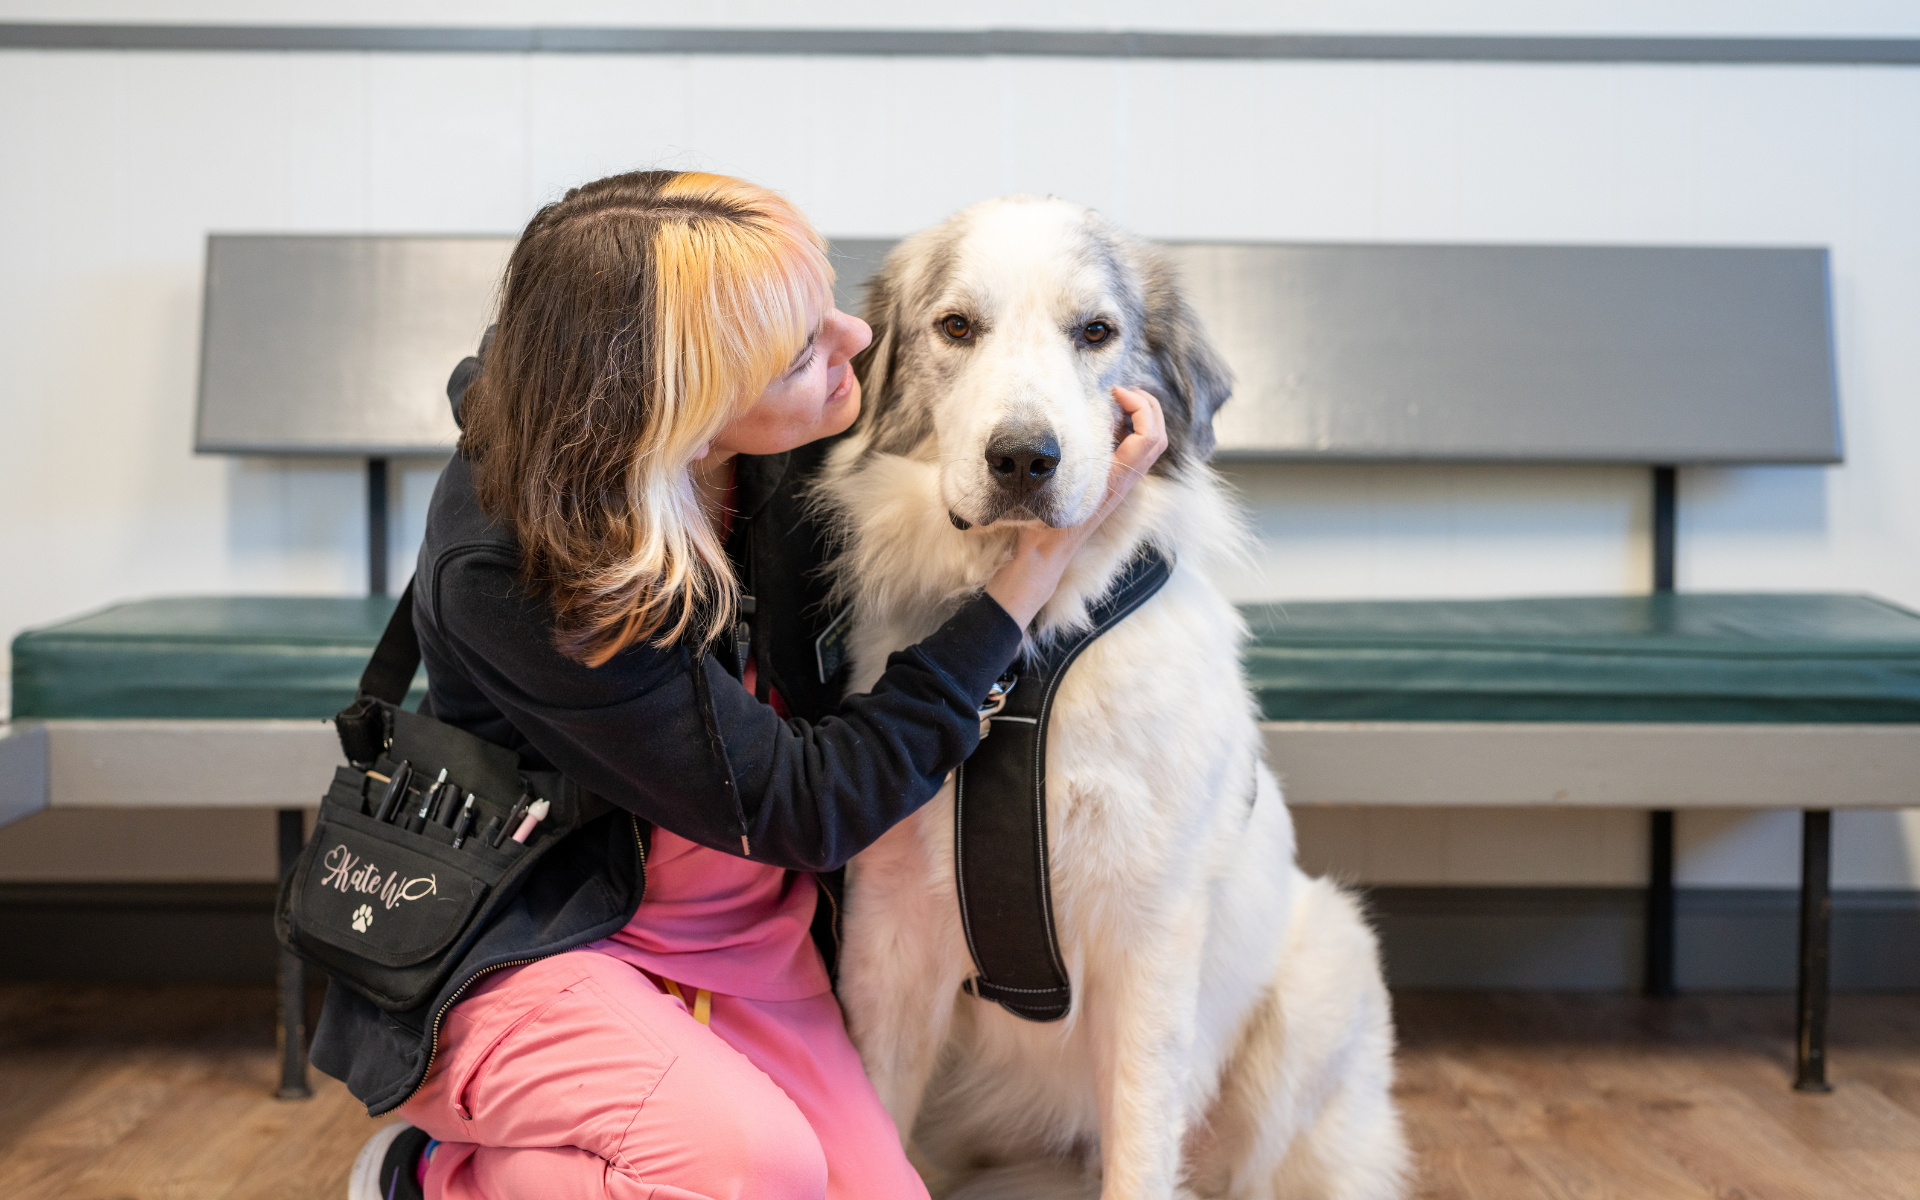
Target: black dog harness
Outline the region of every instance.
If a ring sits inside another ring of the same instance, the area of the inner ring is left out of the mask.
[[[963,929],[978,975],[962,984],[965,991],[1029,1020],[1047,1022],[1065,1018],[1071,1006],[1071,985],[1058,945],[1050,891],[1045,784],[1047,731],[1054,698],[1070,666],[1085,648],[1155,594],[1171,575],[1172,563],[1149,548],[1130,561],[1107,594],[1091,611],[1092,627],[1076,639],[1057,643],[1003,677],[982,713],[982,742],[955,773],[955,870]]]

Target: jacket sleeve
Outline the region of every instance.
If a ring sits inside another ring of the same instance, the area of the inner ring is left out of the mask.
[[[446,655],[544,759],[585,787],[688,840],[778,866],[809,871],[834,870],[929,800],[978,743],[978,705],[1018,651],[1022,631],[996,602],[983,594],[969,601],[933,636],[893,656],[871,692],[848,698],[836,714],[814,722],[782,718],[752,697],[711,655],[676,647],[633,646],[597,669],[568,660],[552,646],[547,608],[520,588],[512,567],[487,553],[452,553],[431,580],[431,620]]]

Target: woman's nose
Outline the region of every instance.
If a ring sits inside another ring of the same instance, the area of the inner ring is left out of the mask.
[[[873,335],[870,326],[861,318],[844,313],[836,309],[828,316],[827,323],[832,339],[829,355],[829,366],[836,366],[848,361],[871,343]]]

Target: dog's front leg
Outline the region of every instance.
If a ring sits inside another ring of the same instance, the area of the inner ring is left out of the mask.
[[[964,953],[955,906],[927,869],[927,859],[910,827],[922,818],[916,817],[896,827],[850,865],[839,990],[852,1039],[882,1102],[898,1128],[903,1144],[909,1143],[914,1122],[951,1025],[960,974],[953,960],[956,943]]]
[[[1194,1039],[1200,958],[1205,939],[1205,901],[1195,900],[1188,911],[1161,915],[1151,930],[1141,930],[1111,958],[1088,998],[1090,1027],[1097,1077],[1104,1200],[1165,1200],[1180,1194],[1182,1147],[1187,1127],[1188,1087]]]

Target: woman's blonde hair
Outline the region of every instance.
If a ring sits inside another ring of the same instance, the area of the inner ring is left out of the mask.
[[[493,342],[462,406],[464,451],[472,461],[479,503],[519,539],[524,580],[553,608],[558,649],[594,667],[644,638],[665,646],[691,632],[705,643],[731,627],[737,588],[722,544],[701,512],[688,470],[695,455],[791,364],[831,301],[832,270],[820,237],[789,201],[734,177],[656,170],[617,175],[574,189],[536,213],[510,255]]]

